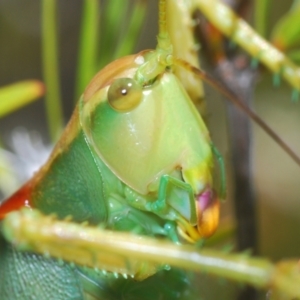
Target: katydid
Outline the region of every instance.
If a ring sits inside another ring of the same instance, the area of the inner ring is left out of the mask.
[[[91,82],[80,99],[70,122],[48,161],[34,177],[0,207],[0,216],[5,217],[7,213],[25,206],[38,209],[45,214],[55,213],[59,219],[71,217],[75,223],[86,222],[116,231],[127,231],[155,237],[165,237],[176,243],[183,239],[193,243],[213,233],[218,223],[219,203],[213,185],[211,172],[213,167],[213,147],[206,127],[180,82],[172,73],[174,63],[183,64],[173,58],[171,46],[164,28],[164,22],[162,18],[158,49],[122,58],[105,67]],[[86,299],[88,293],[95,298],[120,298],[120,293],[125,293],[128,298],[145,299],[144,286],[152,288],[149,298],[172,299],[180,296],[187,286],[185,274],[161,271],[169,267],[162,265],[139,265],[130,274],[126,268],[117,268],[115,262],[102,265],[103,273],[92,269],[76,267],[35,254],[22,253],[1,239],[0,272],[0,292],[4,300],[17,298],[28,299]],[[160,282],[175,279],[171,286],[165,288]],[[140,282],[125,278],[131,274],[137,280],[146,279]],[[117,279],[118,272],[123,275],[125,279]],[[165,1],[159,1],[163,11]],[[114,273],[105,274],[106,270]],[[124,257],[123,264],[128,263]]]
[[[96,225],[101,223],[106,228],[119,231],[133,231],[143,235],[166,237],[177,243],[180,238],[193,242],[210,235],[214,232],[218,223],[219,209],[219,201],[213,188],[212,176],[213,160],[212,146],[207,128],[181,84],[172,72],[172,47],[166,32],[164,15],[159,22],[161,27],[156,50],[143,52],[120,59],[110,64],[97,74],[88,86],[80,99],[69,123],[46,164],[18,191],[1,205],[0,212],[1,219],[9,212],[23,207],[36,208],[45,214],[54,213],[61,219],[71,216],[74,222],[86,222]],[[20,298],[25,299],[85,299],[85,289],[88,284],[103,286],[103,295],[109,288],[113,279],[107,280],[90,269],[72,269],[71,267],[35,254],[19,252],[2,239],[1,244],[0,294],[3,300]],[[143,279],[162,268],[153,271],[142,267],[133,274],[136,278]],[[162,16],[165,9],[165,1],[160,1]],[[180,275],[181,285],[185,285],[185,279]],[[162,276],[159,271],[158,278]]]

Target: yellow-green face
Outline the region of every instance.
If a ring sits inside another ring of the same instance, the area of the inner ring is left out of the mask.
[[[211,178],[212,158],[209,133],[203,121],[177,78],[170,72],[165,72],[157,77],[152,84],[142,87],[133,79],[137,69],[143,62],[143,53],[128,57],[113,63],[97,75],[85,92],[81,118],[81,123],[90,143],[100,157],[120,180],[137,192],[143,195],[157,191],[159,180],[162,175],[171,173],[175,170],[179,170],[183,180],[191,185],[195,195],[199,195],[207,188],[212,186]]]

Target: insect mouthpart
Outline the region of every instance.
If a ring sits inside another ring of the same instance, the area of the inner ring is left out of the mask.
[[[218,198],[214,190],[209,187],[200,194],[196,196],[196,200],[197,218],[198,222],[197,223],[197,229],[202,237],[209,237],[214,233],[217,228],[219,221],[220,203]]]
[[[181,219],[179,220],[177,229],[181,237],[190,242],[193,243],[197,241],[202,238],[207,238],[211,236],[216,230],[219,222],[219,215],[220,207],[219,200],[214,190],[209,187],[207,187],[204,191],[194,196],[196,209],[197,219],[196,225],[192,225],[191,223],[186,220]]]

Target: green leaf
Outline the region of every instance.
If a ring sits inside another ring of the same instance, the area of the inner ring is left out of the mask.
[[[254,27],[259,34],[264,37],[268,36],[267,35],[267,22],[270,9],[271,0],[256,0],[255,3],[254,23]]]
[[[134,47],[135,45],[139,35],[142,28],[142,25],[144,21],[146,12],[147,4],[145,1],[138,1],[135,5],[131,14],[129,18],[128,25],[127,29],[116,49],[116,51],[114,55],[114,58],[119,58],[123,56],[131,54],[132,51],[133,53]]]
[[[294,62],[298,64],[300,64],[300,49],[296,49],[298,50],[289,51],[287,54],[288,57]]]
[[[45,90],[43,83],[39,81],[35,80],[24,81],[20,82],[0,88],[0,118],[20,108],[37,99],[43,95]]]
[[[81,28],[80,39],[80,46],[78,62],[77,75],[77,82],[76,86],[75,99],[77,103],[79,97],[83,92],[85,88],[89,82],[97,72],[98,37],[100,36],[99,32],[100,26],[99,27],[100,19],[100,4],[99,0],[85,0],[84,3]]]
[[[278,48],[285,51],[294,47],[300,44],[300,1],[294,1],[294,2],[289,12],[288,12],[278,21],[273,30],[271,34],[271,42]]]
[[[121,33],[120,33],[124,26],[127,22],[126,17],[129,6],[129,0],[122,0],[122,6],[119,0],[108,0],[105,9],[105,13],[103,17],[103,24],[105,24],[104,33],[103,31],[101,42],[101,54],[99,64],[99,69],[101,69],[106,65],[113,60],[114,51],[111,49],[115,49],[118,42],[119,37]]]
[[[58,47],[57,43],[58,39],[57,34],[57,24],[56,20],[57,0],[42,0],[42,39],[43,61],[43,75],[45,83],[47,87],[47,91],[45,99],[46,101],[46,108],[49,130],[52,142],[55,142],[63,128],[62,101],[61,102],[58,56]]]

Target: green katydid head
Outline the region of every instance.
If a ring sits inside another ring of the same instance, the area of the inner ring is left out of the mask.
[[[97,153],[117,176],[130,187],[144,195],[152,191],[161,175],[170,173],[175,169],[182,170],[183,177],[191,184],[195,193],[201,192],[206,184],[210,184],[211,154],[209,134],[203,122],[177,78],[170,72],[161,73],[150,83],[145,86],[140,85],[135,78],[139,65],[144,63],[147,53],[143,53],[121,59],[111,64],[100,72],[95,79],[97,84],[93,81],[87,89],[83,99],[82,124],[85,131]],[[115,70],[124,64],[128,65],[128,69],[119,68],[121,71],[106,79],[105,73],[111,69]],[[91,91],[95,86],[97,86],[97,90]],[[194,180],[195,175],[198,179]]]
[[[181,84],[172,72],[166,70],[160,73],[152,80],[143,85],[136,78],[141,66],[153,59],[154,52],[143,52],[136,55],[125,57],[110,64],[98,74],[87,88],[83,97],[81,115],[81,123],[85,133],[93,149],[119,179],[132,189],[142,195],[156,194],[161,175],[179,172],[182,180],[191,185],[196,199],[212,186],[211,177],[212,157],[209,134],[207,128]]]
[[[81,124],[92,148],[116,176],[124,183],[136,192],[142,195],[157,194],[160,179],[162,175],[176,173],[181,180],[189,184],[192,188],[195,199],[195,205],[199,215],[204,211],[199,203],[202,196],[212,189],[211,169],[213,164],[209,133],[203,121],[180,82],[171,71],[172,61],[172,49],[167,34],[163,32],[158,37],[159,44],[155,51],[146,51],[117,60],[109,65],[97,74],[85,91],[81,104]]]

